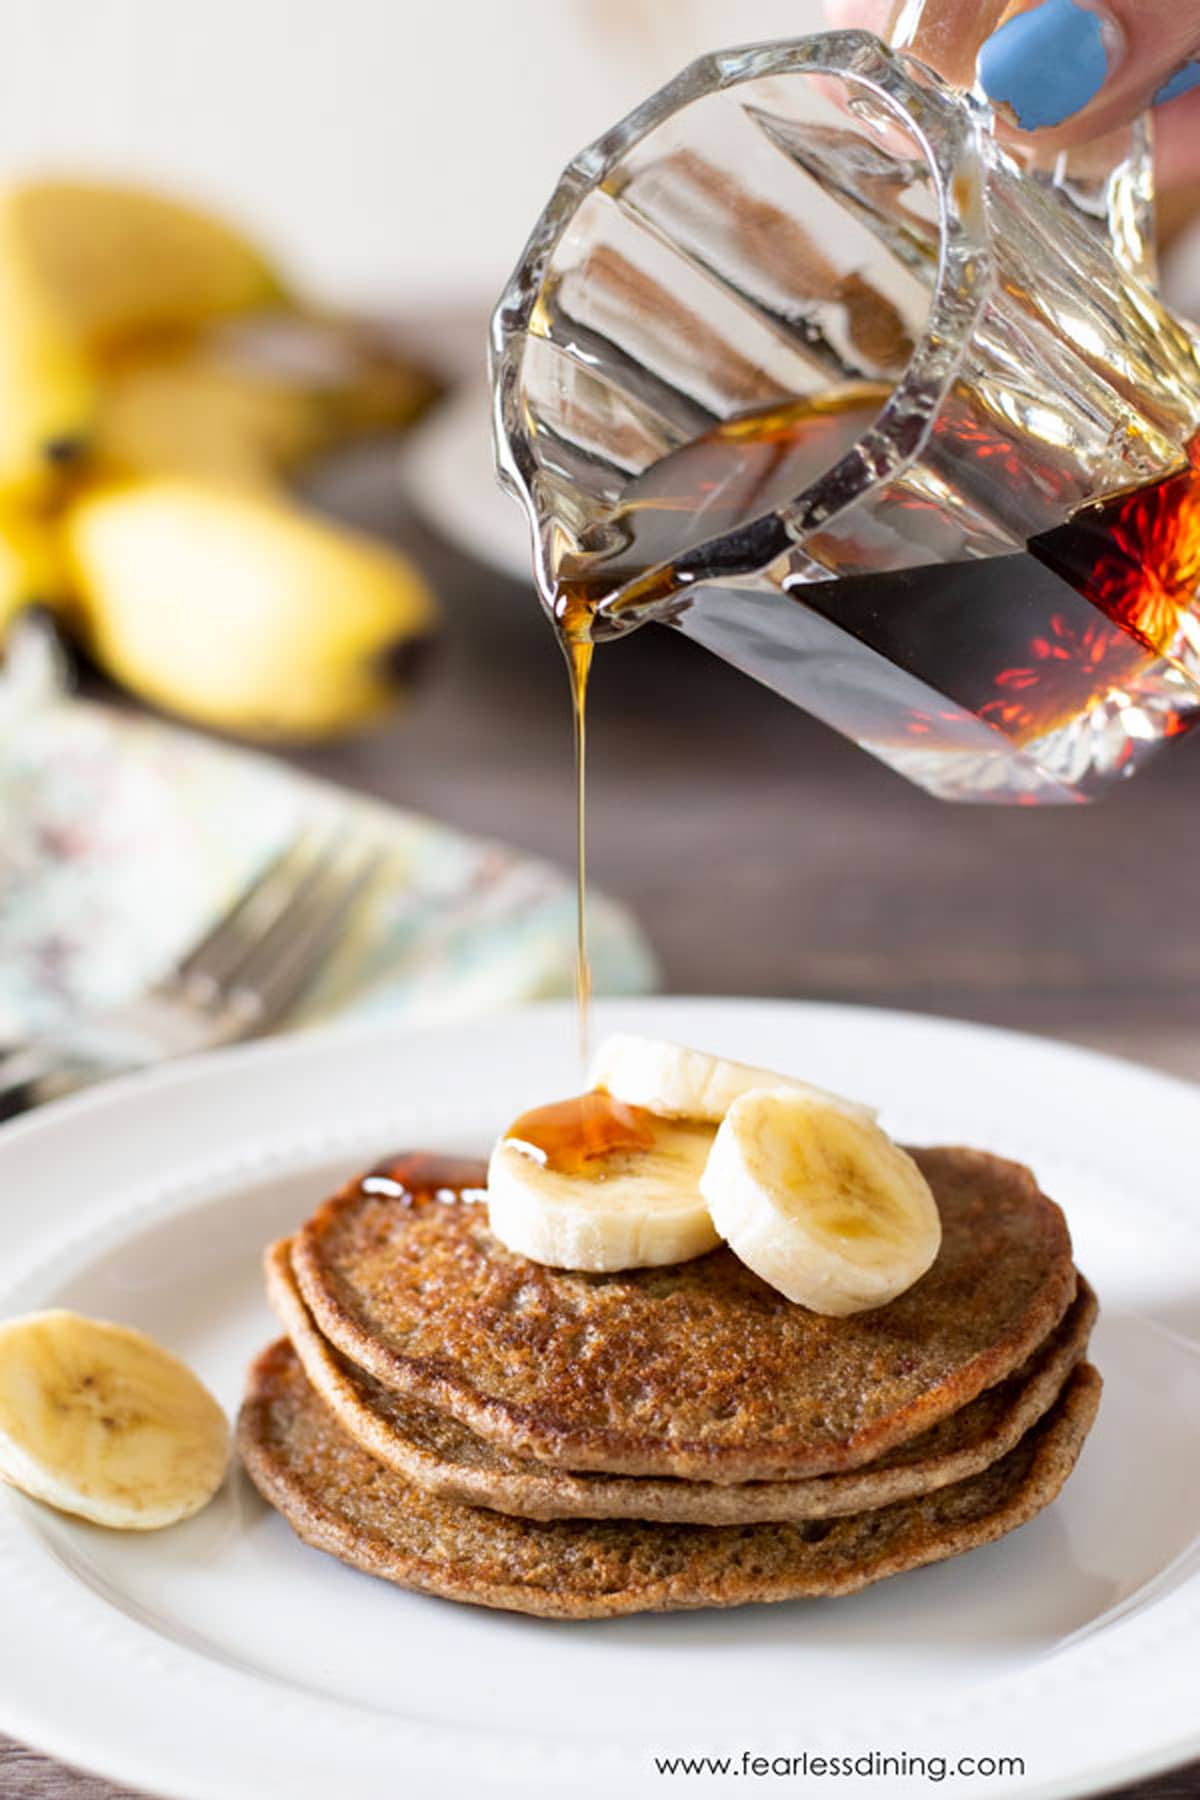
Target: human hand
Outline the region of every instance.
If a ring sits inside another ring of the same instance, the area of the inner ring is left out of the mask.
[[[899,29],[909,49],[958,85],[970,86],[976,79],[1009,127],[1023,133],[1037,132],[1039,144],[1051,153],[1102,138],[1150,105],[1160,109],[1160,177],[1168,183],[1200,178],[1200,0],[1020,0],[926,0],[915,25],[908,24],[916,5],[905,0],[826,0],[834,24],[864,26],[893,41]]]

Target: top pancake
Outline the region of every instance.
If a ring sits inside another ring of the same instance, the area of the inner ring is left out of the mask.
[[[488,1230],[483,1163],[446,1162],[423,1154],[394,1159],[325,1202],[293,1240],[293,1268],[305,1301],[328,1340],[386,1386],[444,1410],[508,1451],[562,1468],[719,1481],[794,1479],[858,1467],[947,1417],[1019,1366],[1058,1323],[1076,1291],[1070,1241],[1063,1215],[1022,1166],[974,1150],[938,1148],[913,1151],[940,1206],[944,1239],[935,1265],[917,1284],[887,1306],[846,1318],[827,1318],[789,1302],[723,1248],[686,1263],[601,1276],[554,1270],[508,1252]]]
[[[526,1519],[591,1518],[715,1525],[794,1521],[855,1513],[931,1492],[974,1475],[1011,1450],[1054,1402],[1074,1366],[1083,1358],[1097,1311],[1096,1298],[1081,1275],[1074,1303],[1028,1362],[949,1417],[865,1467],[808,1479],[726,1483],[565,1471],[507,1453],[446,1414],[385,1387],[330,1346],[316,1328],[295,1283],[288,1240],[270,1247],[265,1258],[268,1298],[313,1387],[345,1433],[380,1462],[429,1494],[461,1504],[487,1507]]]

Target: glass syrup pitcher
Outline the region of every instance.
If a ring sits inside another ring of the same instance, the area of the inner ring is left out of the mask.
[[[1088,800],[1200,715],[1200,349],[1154,293],[1148,130],[1130,131],[1115,166],[1087,176],[1065,163],[1046,173],[1026,167],[995,136],[990,109],[868,33],[841,31],[704,56],[574,159],[543,213],[493,318],[492,350],[498,470],[531,519],[538,590],[579,667],[593,644],[656,620],[684,632],[834,727],[940,799],[1033,803]]]

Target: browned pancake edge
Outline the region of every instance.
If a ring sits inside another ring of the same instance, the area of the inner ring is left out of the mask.
[[[556,1471],[532,1460],[509,1456],[445,1413],[391,1392],[339,1354],[319,1333],[300,1293],[291,1265],[289,1239],[271,1246],[265,1257],[268,1296],[303,1365],[307,1377],[347,1434],[378,1460],[433,1495],[462,1504],[489,1507],[529,1519],[614,1518],[710,1525],[796,1520],[852,1513],[937,1489],[973,1475],[1008,1452],[1053,1403],[1074,1365],[1083,1357],[1098,1309],[1095,1296],[1082,1277],[1072,1306],[1029,1363],[946,1420],[862,1470],[806,1480],[726,1484]]]
[[[1061,1211],[1021,1165],[964,1147],[913,1150],[935,1194],[943,1220],[943,1247],[932,1269],[904,1295],[875,1311],[831,1319],[789,1303],[723,1248],[688,1263],[601,1276],[551,1269],[509,1252],[490,1234],[483,1198],[460,1199],[428,1153],[394,1159],[325,1202],[293,1239],[292,1263],[303,1298],[323,1336],[386,1388],[449,1414],[508,1453],[561,1468],[728,1483],[817,1477],[859,1468],[947,1418],[1022,1365],[1060,1321],[1076,1293],[1070,1239]],[[483,1164],[467,1164],[456,1175],[469,1191],[483,1187]]]
[[[237,1431],[241,1456],[252,1481],[306,1543],[372,1575],[445,1598],[547,1617],[576,1619],[847,1594],[888,1577],[988,1544],[1025,1523],[1058,1495],[1078,1456],[1098,1405],[1101,1378],[1089,1364],[1077,1366],[1051,1410],[1008,1454],[974,1477],[929,1495],[833,1520],[720,1527],[571,1520],[536,1523],[440,1500],[384,1468],[346,1435],[307,1381],[295,1349],[284,1339],[264,1352],[253,1365]]]

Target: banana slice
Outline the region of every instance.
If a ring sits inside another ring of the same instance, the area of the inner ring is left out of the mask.
[[[0,1478],[58,1509],[110,1527],[147,1531],[182,1520],[203,1507],[220,1486],[228,1462],[229,1434],[224,1413],[200,1381],[184,1364],[139,1331],[55,1309],[0,1324]]]
[[[911,1286],[934,1262],[941,1243],[941,1222],[932,1193],[915,1162],[874,1123],[787,1087],[747,1092],[733,1103],[718,1131],[700,1185],[715,1226],[739,1258],[787,1298],[823,1314],[842,1316],[885,1304]]]
[[[606,1272],[689,1260],[714,1248],[719,1241],[698,1184],[716,1134],[710,1125],[661,1118],[595,1091],[524,1114],[497,1143],[488,1168],[488,1208],[492,1232],[510,1250],[550,1266],[590,1272]]]
[[[591,1083],[627,1103],[667,1117],[720,1123],[736,1099],[754,1089],[789,1088],[871,1121],[876,1117],[875,1110],[779,1073],[720,1058],[681,1045],[634,1034],[620,1033],[609,1036],[597,1051],[591,1072]]]

